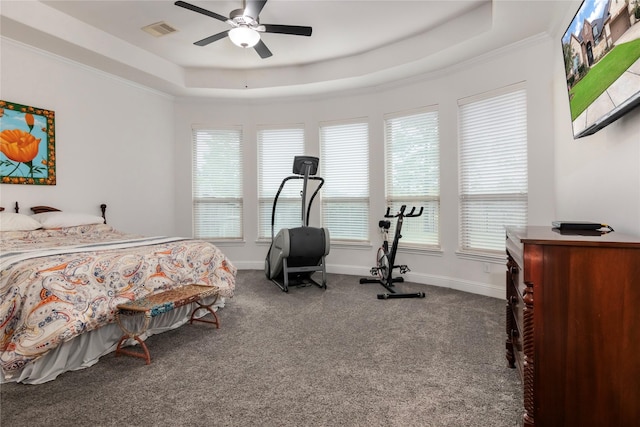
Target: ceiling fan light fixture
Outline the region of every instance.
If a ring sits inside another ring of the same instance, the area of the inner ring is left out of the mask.
[[[251,28],[244,26],[240,26],[230,30],[228,35],[232,42],[236,45],[243,48],[250,48],[255,46],[260,40],[260,36],[258,32]]]

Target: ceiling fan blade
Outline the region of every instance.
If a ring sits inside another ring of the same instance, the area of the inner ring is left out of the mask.
[[[262,24],[265,28],[265,33],[275,33],[296,35],[305,36],[311,36],[312,32],[312,28],[305,26],[277,25],[267,24]]]
[[[174,4],[177,6],[185,8],[193,11],[219,20],[225,22],[229,19],[228,18],[218,14],[199,7],[183,1],[176,1]]]
[[[228,32],[231,30],[227,30],[208,37],[198,41],[194,43],[195,45],[200,46],[204,46],[228,36]]]
[[[257,44],[253,47],[256,51],[260,56],[260,57],[264,59],[272,56],[272,53],[264,43],[262,40],[259,40]]]
[[[257,20],[260,13],[268,0],[246,0],[246,6],[243,14],[249,16]]]

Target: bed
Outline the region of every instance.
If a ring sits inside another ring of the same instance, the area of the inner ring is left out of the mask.
[[[115,322],[116,305],[187,284],[198,284],[219,287],[219,297],[216,308],[221,308],[234,293],[236,268],[216,246],[201,240],[170,237],[147,237],[122,233],[106,223],[104,204],[101,216],[63,212],[47,206],[34,207],[32,216],[20,214],[17,204],[14,212],[0,211],[0,360],[1,370],[0,383],[11,382],[38,384],[52,380],[64,372],[86,368],[98,362],[99,358],[114,351],[123,332]],[[188,305],[154,318],[143,340],[151,335],[179,327],[188,321],[192,306]]]

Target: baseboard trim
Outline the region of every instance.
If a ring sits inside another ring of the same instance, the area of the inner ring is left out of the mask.
[[[493,284],[466,280],[452,277],[432,275],[423,273],[410,272],[404,275],[405,280],[415,283],[448,288],[470,293],[501,299],[505,299],[505,287]],[[369,275],[369,270],[358,266],[338,265],[327,265],[327,273],[351,275],[361,277],[365,277]],[[234,265],[240,270],[260,270],[264,269],[264,263],[248,262],[234,262]]]

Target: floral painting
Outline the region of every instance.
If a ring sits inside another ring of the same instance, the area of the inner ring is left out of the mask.
[[[0,100],[0,177],[2,183],[17,184],[56,185],[55,162],[55,115],[54,111],[9,102]]]

